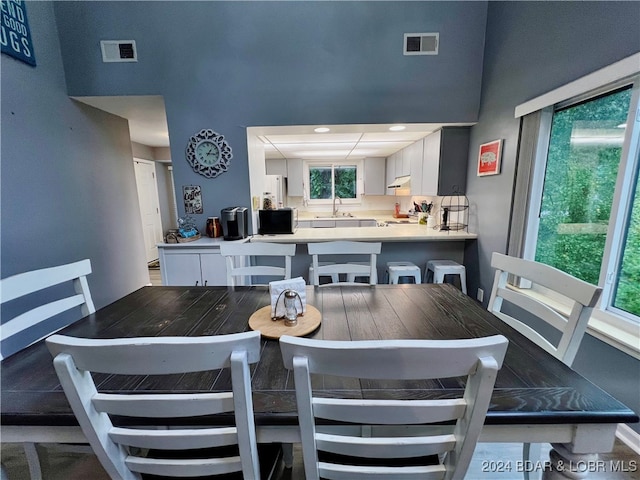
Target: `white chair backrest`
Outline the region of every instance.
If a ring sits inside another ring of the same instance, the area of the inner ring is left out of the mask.
[[[602,289],[574,277],[551,266],[493,252],[491,265],[496,269],[488,310],[535,343],[568,365],[572,364],[586,330],[591,313],[600,296]],[[531,281],[563,296],[571,303],[569,317],[565,316],[538,300],[507,287],[507,283],[509,274]],[[556,346],[538,332],[522,321],[503,312],[504,301],[521,308],[560,331],[561,337]]]
[[[236,277],[250,277],[249,284],[252,284],[251,276],[271,276],[280,277],[279,279],[291,279],[291,267],[292,257],[295,256],[296,244],[258,243],[244,242],[246,243],[225,243],[221,244],[221,252],[222,256],[226,257],[227,281],[227,285],[232,286],[236,286]],[[284,266],[255,265],[251,265],[252,257],[282,257],[284,261]]]
[[[0,303],[4,304],[22,297],[68,282],[73,286],[74,293],[69,292],[55,294],[55,300],[49,300],[49,296],[44,304],[40,300],[36,306],[3,323],[0,329],[0,337],[2,348],[0,360],[18,351],[67,326],[71,321],[59,325],[44,326],[45,322],[53,317],[76,307],[80,307],[81,315],[85,316],[95,312],[95,308],[91,296],[86,276],[92,272],[89,258],[80,261],[64,265],[41,269],[18,274],[0,280]],[[79,320],[80,316],[71,320]]]
[[[55,335],[45,340],[54,360],[54,365],[67,398],[82,429],[102,465],[112,478],[139,479],[141,473],[169,476],[192,476],[213,475],[242,471],[244,479],[260,479],[252,402],[249,365],[258,361],[260,356],[260,332],[254,331],[238,334],[195,337],[169,337],[105,339],[86,339]],[[166,375],[217,370],[230,366],[233,392],[172,394],[134,394],[98,393],[90,372],[123,375]],[[182,418],[214,414],[235,411],[236,426],[228,427],[160,429],[114,427],[110,415],[131,417]],[[221,458],[189,458],[187,454],[178,459],[161,459],[137,456],[129,447],[157,450],[184,450],[210,448],[224,445],[238,445],[240,454]]]
[[[285,368],[293,369],[306,480],[333,479],[365,480],[370,478],[407,479],[463,479],[471,458],[487,412],[497,373],[501,367],[508,343],[506,337],[499,336],[460,340],[389,340],[367,341],[328,341],[282,336],[280,342]],[[465,376],[467,380],[464,393],[458,398],[434,400],[404,400],[332,398],[315,397],[312,393],[311,373],[374,380],[413,380]],[[398,459],[444,454],[443,462],[437,465],[366,467],[318,461],[318,450],[335,454],[374,459]],[[316,428],[315,418],[366,425],[384,426],[371,428],[370,436],[327,434]],[[422,425],[456,420],[455,428],[443,435],[441,431],[409,436],[396,428],[396,437],[383,430],[392,426]]]
[[[333,274],[351,274],[355,276],[368,276],[370,281],[370,285],[375,285],[377,282],[377,256],[381,250],[381,242],[336,241],[326,242],[308,243],[308,253],[312,256],[313,278],[309,280],[315,286],[319,286],[319,276],[330,276]],[[332,262],[324,265],[320,265],[319,256],[336,256],[337,254],[346,257],[343,263]],[[369,255],[369,262],[348,263],[348,260],[359,255]],[[352,282],[340,282],[341,285],[348,284],[346,285],[355,284]]]

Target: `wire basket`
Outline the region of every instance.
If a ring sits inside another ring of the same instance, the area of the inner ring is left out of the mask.
[[[469,199],[464,195],[459,195],[456,194],[443,197],[440,206],[438,218],[440,223],[435,228],[441,231],[458,231],[467,230],[469,221]]]

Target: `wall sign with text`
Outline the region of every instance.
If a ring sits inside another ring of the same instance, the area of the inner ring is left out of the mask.
[[[27,16],[25,2],[21,0],[0,0],[0,37],[1,51],[35,67],[36,63],[33,46]]]

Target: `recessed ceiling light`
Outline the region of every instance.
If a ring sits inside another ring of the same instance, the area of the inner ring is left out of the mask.
[[[327,127],[319,127],[314,129],[314,132],[319,133],[325,133],[330,131],[331,130]]]
[[[391,131],[401,131],[405,129],[406,127],[403,125],[395,125],[391,127],[388,129]]]

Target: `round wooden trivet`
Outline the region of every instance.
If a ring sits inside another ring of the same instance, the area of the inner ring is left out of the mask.
[[[307,304],[304,316],[298,316],[298,320],[297,325],[289,327],[284,325],[284,320],[280,319],[275,321],[271,320],[271,306],[269,305],[261,308],[252,314],[249,320],[249,327],[253,330],[259,330],[262,336],[269,339],[278,339],[283,335],[298,336],[303,336],[314,331],[321,324],[321,315],[318,309],[311,305]]]

